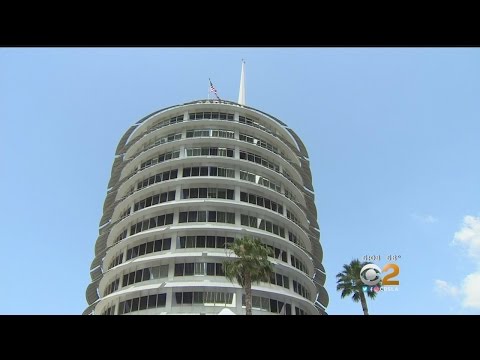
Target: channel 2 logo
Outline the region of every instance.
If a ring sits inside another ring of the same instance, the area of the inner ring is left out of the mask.
[[[360,274],[360,278],[362,282],[366,285],[371,286],[376,286],[381,280],[382,282],[381,286],[388,286],[399,285],[399,280],[392,280],[399,274],[400,270],[399,266],[397,264],[391,263],[386,264],[381,270],[377,265],[369,263],[361,268]],[[385,275],[382,280],[381,275],[381,273],[392,269],[393,271]]]

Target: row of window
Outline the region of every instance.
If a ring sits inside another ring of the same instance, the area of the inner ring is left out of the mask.
[[[184,117],[183,113],[182,115],[172,117],[169,119],[164,120],[156,122],[153,126],[148,129],[147,132],[148,133],[156,129],[157,129],[170,125],[178,123],[183,122],[184,118]]]
[[[298,225],[301,226],[301,225],[297,217],[291,212],[287,209],[287,218],[289,219]]]
[[[219,305],[224,306],[233,305],[234,295],[233,293],[225,292],[174,292],[176,305],[191,305],[195,304],[214,305]]]
[[[127,237],[127,229],[124,229],[117,237],[115,241],[115,244],[119,242]]]
[[[235,170],[230,168],[226,168],[211,166],[200,166],[198,167],[189,167],[183,168],[183,177],[208,176],[213,176],[235,178]],[[241,170],[240,171],[240,179],[258,184],[259,185],[269,188],[281,193],[281,186],[267,178],[257,174]],[[177,178],[178,169],[162,172],[140,181],[137,184],[137,190],[141,189],[159,182]],[[296,197],[286,189],[284,195],[291,200],[296,201]]]
[[[154,184],[172,179],[176,179],[178,174],[178,169],[175,169],[171,170],[162,172],[140,181],[137,184],[137,191],[141,189]]]
[[[235,170],[230,168],[225,168],[213,166],[199,166],[197,167],[187,167],[183,168],[183,177],[208,176],[213,176],[235,178]],[[271,189],[281,193],[281,186],[267,178],[257,174],[241,170],[240,171],[240,179],[254,183]],[[137,183],[137,191],[141,189],[159,182],[177,178],[178,174],[178,169],[162,172],[142,180]],[[285,188],[285,196],[291,200],[296,201],[295,196]]]
[[[110,269],[122,263],[123,261],[123,252],[119,254],[119,255],[112,259],[112,260],[108,268],[109,269]]]
[[[269,143],[258,138],[253,136],[242,133],[239,133],[239,140],[242,141],[257,145],[264,148],[277,154],[279,153],[278,148]]]
[[[308,275],[308,272],[307,268],[304,263],[295,257],[296,256],[291,255],[291,265]]]
[[[221,120],[234,121],[234,114],[230,113],[210,112],[198,112],[194,113],[189,113],[189,120],[201,120],[206,119]],[[277,137],[276,132],[268,127],[261,124],[257,121],[253,119],[247,117],[239,116],[239,123],[254,127],[274,136]],[[184,116],[180,115],[167,120],[160,121],[151,127],[148,131],[149,132],[162,127],[184,121]],[[259,145],[270,150],[269,147],[275,149],[273,146],[265,142],[262,142],[266,145],[264,147],[262,143]],[[282,142],[284,141],[280,139]]]
[[[129,216],[130,214],[130,207],[127,208],[127,209],[120,214],[119,220],[121,220]]]
[[[245,192],[241,192],[240,195],[240,200],[244,202],[246,202],[272,210],[279,213],[283,215],[283,207],[282,205],[267,198],[261,197],[263,196],[258,196],[254,194],[250,194]]]
[[[261,124],[257,121],[253,119],[247,117],[241,116],[239,116],[239,123],[258,128],[270,134],[275,135],[276,133],[275,131]]]
[[[232,306],[234,301],[234,294],[227,292],[175,292],[174,294],[176,305],[191,305],[195,304],[204,305]],[[119,315],[148,309],[161,308],[166,306],[166,293],[139,297],[121,302],[119,304]],[[291,304],[276,300],[257,296],[252,296],[252,308],[256,310],[263,310],[268,312],[286,315],[292,315],[291,308]],[[115,312],[115,304],[102,312],[102,315],[113,315]],[[307,315],[306,311],[298,307],[295,307],[295,315]],[[242,305],[245,306],[245,295],[242,295]]]
[[[188,189],[182,189],[182,199],[207,198],[213,198],[234,200],[234,189],[216,188],[190,188]],[[272,210],[283,215],[283,206],[272,200],[254,194],[250,194],[245,192],[240,192],[240,199],[242,202],[246,202]],[[154,195],[146,198],[134,203],[134,212],[153,206],[158,204],[175,200],[175,190]],[[287,218],[288,218],[300,226],[298,219],[287,209]],[[125,216],[121,215],[120,220],[129,215],[130,209],[129,207],[125,212]]]
[[[179,115],[181,116],[176,116],[169,119],[164,120],[154,123],[154,125],[149,128],[148,129],[142,136],[144,136],[153,131],[157,129],[161,128],[165,126],[174,124],[178,122],[183,122],[183,115]],[[135,158],[137,156],[141,153],[161,143],[157,140],[154,139],[147,142],[143,144],[143,148],[136,152],[131,158]],[[174,135],[176,134],[171,134]]]
[[[147,208],[151,206],[157,205],[157,204],[175,200],[175,191],[168,191],[170,192],[165,192],[151,196],[134,203],[134,212],[135,212],[144,208]]]
[[[157,163],[161,163],[172,159],[179,158],[180,156],[180,150],[173,150],[175,151],[171,151],[163,153],[142,163],[141,162],[140,170],[150,167],[157,164]]]
[[[293,281],[293,288],[294,292],[295,292],[307,299],[310,299],[310,292],[302,285],[298,282],[294,280]]]
[[[150,267],[134,271],[123,275],[122,286],[123,287],[137,283],[145,281],[153,280],[168,277],[168,272],[169,264],[152,267]]]
[[[235,132],[233,131],[224,130],[216,129],[203,129],[199,130],[187,130],[186,133],[186,138],[203,137],[214,137],[227,138],[234,139]]]
[[[284,195],[284,196],[293,201],[296,202],[296,198],[294,194],[289,191],[285,188]]]
[[[186,130],[186,138],[207,137],[214,137],[234,139],[235,137],[235,133],[234,131],[218,129],[197,129],[193,130]],[[285,156],[279,153],[278,148],[270,143],[263,140],[254,136],[248,135],[243,133],[239,133],[239,140],[242,141],[257,145],[283,157]]]
[[[281,193],[281,189],[280,185],[277,184],[270,180],[269,179],[257,174],[241,170],[240,171],[240,179],[243,180],[255,183],[260,185],[274,190],[280,193]]]
[[[225,276],[224,267],[222,263],[199,262],[192,262],[188,263],[177,263],[174,267],[174,276]],[[168,278],[169,264],[144,268],[123,275],[122,282],[122,288],[131,285],[142,282],[164,278]],[[270,283],[279,286],[289,289],[290,285],[288,276],[273,272],[270,276]],[[294,280],[293,283],[294,291],[309,300],[310,294],[306,288],[298,282]],[[104,292],[104,296],[111,294],[119,289],[119,283],[120,279],[115,279],[107,286]]]
[[[149,219],[141,221],[131,226],[130,231],[130,236],[140,232],[157,227],[166,225],[173,224],[173,218],[174,214],[172,213],[162,215],[153,217]]]
[[[150,253],[163,251],[170,250],[171,246],[171,238],[165,238],[147,242],[131,248],[127,250],[127,254],[126,259],[127,261],[134,258],[145,255]]]
[[[215,156],[228,157],[233,158],[234,156],[234,149],[230,148],[212,147],[199,147],[197,148],[186,148],[185,150],[185,154],[187,157],[194,156]]]
[[[228,212],[214,211],[190,211],[186,212],[179,212],[179,223],[202,222],[211,222],[224,223],[235,224],[235,213]]]
[[[235,224],[235,213],[210,210],[208,211],[191,211],[179,212],[179,218],[178,223],[202,222]],[[241,214],[241,225],[260,229],[280,236],[285,238],[285,229],[282,227],[267,220],[253,216]],[[169,213],[163,215],[157,216],[138,222],[130,227],[130,236],[156,227],[173,224],[174,213]],[[301,240],[292,232],[288,232],[288,240],[304,248],[306,247]],[[127,236],[127,228],[117,237],[115,244]]]
[[[273,233],[282,237],[285,238],[285,229],[278,225],[264,219],[258,218],[254,216],[250,216],[241,214],[241,225],[260,229],[268,232]]]
[[[202,166],[200,167],[189,167],[183,168],[183,177],[207,176],[215,176],[222,177],[235,178],[235,169],[217,167],[213,166]]]
[[[287,263],[288,262],[287,257],[287,252],[285,251],[270,245],[267,245],[267,246],[271,251],[271,256],[282,261]]]
[[[216,236],[203,236],[197,235],[199,236],[180,236],[179,239],[179,245],[178,243],[179,248],[221,248],[223,249],[228,248],[229,244],[234,242],[234,237]]]
[[[177,247],[181,249],[188,248],[219,248],[224,249],[234,242],[234,237],[193,235],[194,236],[182,236],[178,237],[178,243]],[[137,257],[156,252],[171,250],[171,238],[166,238],[147,242],[128,249],[127,248],[126,261]],[[271,245],[266,245],[271,251],[271,256],[286,263],[287,263],[287,252]],[[308,274],[307,268],[304,263],[291,254],[291,265],[305,273]],[[123,252],[111,260],[108,270],[124,262],[123,261]]]
[[[107,286],[104,292],[104,296],[106,296],[118,290],[119,288],[119,279],[116,279]]]
[[[296,307],[295,308],[295,315],[308,315],[307,312],[300,308]]]
[[[139,297],[121,302],[119,304],[119,315],[137,311],[142,310],[155,308],[166,307],[166,293],[162,294],[157,294],[146,296]]]
[[[288,232],[288,240],[296,244],[301,247],[301,248],[306,249],[306,247],[302,240],[297,237],[294,233],[290,232]]]
[[[282,286],[285,288],[289,289],[290,288],[289,279],[287,276],[272,272],[270,275],[270,283],[275,285]]]
[[[280,166],[266,159],[259,155],[241,150],[240,149],[239,156],[240,154],[240,159],[250,161],[248,162],[253,162],[275,171],[278,172],[280,171]]]
[[[172,133],[167,135],[160,138],[154,139],[151,140],[143,145],[144,149],[145,150],[149,148],[157,146],[166,143],[174,141],[181,140],[182,138],[182,133]]]
[[[190,188],[188,189],[182,189],[182,199],[199,198],[212,198],[227,199],[234,200],[234,189],[216,188]]]
[[[205,119],[222,120],[233,121],[234,119],[234,114],[230,113],[209,112],[199,112],[195,113],[189,113],[189,119],[192,120],[201,120]]]
[[[191,276],[195,275],[202,276],[206,275],[209,276],[225,276],[225,274],[222,263],[209,263],[199,262],[197,263],[179,263],[175,264],[174,276]]]
[[[178,237],[178,243],[177,247],[180,249],[189,248],[219,248],[224,249],[234,242],[234,237],[193,235],[194,236],[182,236]],[[171,238],[166,238],[147,242],[127,249],[126,257],[126,261],[137,257],[156,252],[171,250]],[[270,245],[266,245],[271,251],[271,256],[277,259],[287,263],[287,252]],[[302,261],[291,255],[291,265],[307,274],[308,274],[307,268]],[[123,261],[123,252],[111,260],[108,270],[122,263]]]
[[[114,305],[112,306],[111,306],[105,309],[104,310],[101,314],[102,315],[115,315],[115,310],[116,306]]]
[[[252,309],[259,310],[286,315],[291,315],[291,304],[285,303],[281,301],[276,300],[264,297],[256,296],[252,296]],[[242,295],[242,305],[245,306],[245,295]]]

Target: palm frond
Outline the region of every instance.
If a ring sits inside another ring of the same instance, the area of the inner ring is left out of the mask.
[[[349,264],[343,264],[343,271],[336,275],[337,283],[337,291],[341,291],[341,299],[351,295],[352,300],[355,302],[361,301],[361,297],[360,295],[363,291],[363,287],[364,285],[360,278],[360,272],[363,266],[367,264],[366,262],[361,262],[357,259],[353,259]],[[373,299],[377,296],[377,293],[373,291],[369,291],[365,293],[367,294],[368,298]]]

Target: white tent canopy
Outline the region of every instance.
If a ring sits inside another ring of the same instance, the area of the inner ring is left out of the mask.
[[[221,310],[218,314],[219,315],[237,315],[234,312],[227,308],[225,308]]]

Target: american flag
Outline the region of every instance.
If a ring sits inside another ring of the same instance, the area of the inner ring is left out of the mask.
[[[217,99],[221,100],[220,99],[219,97],[216,89],[212,83],[210,79],[209,78],[210,86],[210,92],[213,92],[217,98]]]

